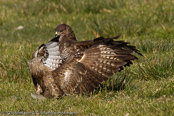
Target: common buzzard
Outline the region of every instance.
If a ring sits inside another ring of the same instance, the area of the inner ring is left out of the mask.
[[[55,38],[54,38],[46,44],[43,44],[35,51],[29,64],[32,79],[36,89],[36,94],[31,94],[33,98],[39,99],[50,98],[60,98],[64,94],[68,95],[73,93],[82,94],[88,94],[98,88],[100,83],[107,80],[107,77],[114,75],[118,71],[122,71],[123,67],[130,66],[133,60],[138,59],[131,53],[136,53],[142,55],[134,46],[129,45],[129,43],[122,41],[114,41],[120,37],[120,35],[112,38],[104,38],[102,37],[96,38],[90,41],[77,41],[75,36],[70,26],[63,24],[57,26]]]

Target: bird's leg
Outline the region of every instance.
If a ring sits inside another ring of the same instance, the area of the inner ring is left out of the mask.
[[[42,100],[47,99],[42,95],[41,94],[43,91],[39,84],[37,82],[36,90],[35,94],[31,93],[31,97],[35,99],[36,99]]]
[[[40,85],[37,83],[36,91],[36,95],[37,93],[38,95],[42,93],[43,91]]]

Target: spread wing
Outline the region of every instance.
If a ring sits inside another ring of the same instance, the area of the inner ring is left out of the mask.
[[[55,38],[53,39],[47,43],[44,47],[44,56],[42,60],[44,64],[45,65],[52,69],[53,70],[59,67],[63,62],[63,60],[60,55],[59,48],[58,38]]]
[[[39,56],[40,58],[41,59],[42,59],[43,64],[48,67],[50,68],[48,69],[54,70],[54,69],[59,67],[63,62],[63,59],[60,57],[59,48],[58,38],[54,38],[46,44],[39,45],[41,46],[36,50],[32,56],[32,60],[30,61],[30,65],[31,65],[35,62],[33,62],[36,57],[36,60]],[[35,74],[35,77],[32,72],[33,70],[30,66],[30,70],[32,78],[34,84],[36,89],[37,89],[38,80],[36,79],[38,78]],[[36,63],[35,65],[37,65]]]
[[[53,76],[57,82],[56,82],[60,87],[66,94],[73,93],[83,93],[81,94],[88,93],[94,91],[94,89],[98,87],[100,82],[106,81],[108,76],[111,76],[118,71],[122,70],[124,66],[128,66],[132,63],[131,60],[137,59],[136,57],[131,54],[134,52],[140,54],[138,50],[133,46],[129,46],[128,43],[121,41],[117,41],[119,42],[112,40],[115,38],[108,38],[99,42],[88,49],[83,51],[78,52],[72,56],[60,67],[53,71]]]

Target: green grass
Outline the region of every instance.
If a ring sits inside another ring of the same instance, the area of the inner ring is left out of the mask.
[[[7,112],[40,112],[76,112],[80,115],[132,115],[130,116],[139,115],[174,115],[174,12],[174,1],[168,0],[155,0],[151,1],[147,0],[128,0],[124,1],[120,0],[96,0],[94,1],[76,0],[13,0],[9,1],[5,0],[0,0],[0,84],[0,113]],[[103,83],[104,87],[102,90],[98,90],[92,94],[88,96],[75,95],[65,96],[58,100],[53,99],[42,101],[32,99],[29,93],[34,93],[35,89],[30,75],[28,63],[29,63],[32,54],[40,44],[47,42],[54,37],[54,30],[56,26],[63,23],[65,23],[71,26],[79,41],[84,40],[90,40],[98,36],[111,37],[121,34],[120,40],[124,40],[129,42],[140,50],[144,57],[138,56],[140,58],[130,67],[128,67],[124,70],[109,78],[107,82]],[[17,29],[18,26],[24,26],[21,30]]]

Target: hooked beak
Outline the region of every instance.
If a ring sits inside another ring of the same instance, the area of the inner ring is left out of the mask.
[[[62,32],[57,32],[56,30],[55,35],[55,37],[58,37],[61,33]]]

